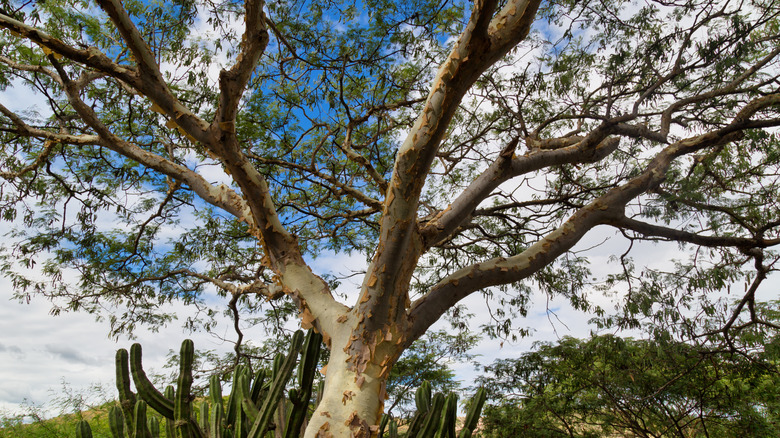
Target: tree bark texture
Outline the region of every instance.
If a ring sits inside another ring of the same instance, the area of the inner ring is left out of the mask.
[[[98,0],[134,59],[135,67],[122,66],[95,48],[74,48],[36,28],[1,14],[0,26],[46,49],[51,67],[23,66],[4,60],[5,65],[42,74],[60,85],[73,109],[92,132],[78,134],[41,129],[28,124],[0,104],[0,112],[13,123],[13,133],[45,142],[39,158],[23,172],[42,165],[55,143],[97,145],[117,153],[187,186],[207,203],[246,223],[264,250],[266,267],[275,274],[272,282],[236,286],[215,278],[213,283],[234,295],[257,293],[272,299],[286,293],[297,305],[302,326],[320,331],[331,353],[325,373],[325,392],[306,430],[305,437],[374,437],[383,409],[386,381],[390,370],[405,349],[460,300],[487,287],[520,281],[543,269],[575,245],[590,230],[602,224],[647,235],[710,246],[762,248],[779,243],[775,240],[706,236],[649,224],[625,216],[626,206],[641,195],[658,189],[675,160],[738,140],[748,130],[780,125],[779,119],[756,121],[752,117],[780,104],[778,92],[758,96],[745,103],[732,121],[701,135],[678,139],[670,137],[669,126],[676,111],[698,98],[672,103],[661,116],[661,128],[656,131],[638,123],[639,114],[610,115],[588,133],[543,139],[542,128],[532,132],[522,129],[505,143],[497,158],[459,193],[448,207],[421,221],[421,195],[440,147],[466,94],[480,76],[527,37],[541,2],[537,0],[511,0],[498,10],[498,0],[475,0],[467,25],[435,75],[415,122],[396,152],[393,173],[387,181],[356,151],[344,145],[347,156],[368,166],[371,177],[384,191],[384,199],[376,200],[365,194],[354,195],[361,203],[380,212],[379,238],[356,303],[350,307],[336,302],[327,283],[309,268],[295,236],[282,224],[269,180],[250,160],[235,125],[245,91],[269,43],[268,19],[259,0],[246,0],[244,35],[233,65],[219,72],[217,104],[211,120],[205,120],[181,101],[165,81],[157,59],[119,0]],[[633,176],[605,189],[546,234],[514,255],[486,259],[450,273],[412,303],[409,290],[416,267],[426,252],[452,236],[502,183],[549,167],[598,162],[618,150],[620,137],[649,139],[662,145]],[[198,171],[119,137],[83,98],[88,83],[103,77],[111,77],[146,100],[176,129],[218,161],[236,184],[233,188],[208,182]],[[60,57],[87,68],[92,73],[73,78]],[[745,72],[743,80],[780,53],[779,48]],[[740,85],[737,81],[713,91],[714,95],[730,93]],[[527,145],[525,153],[517,150],[520,143]]]

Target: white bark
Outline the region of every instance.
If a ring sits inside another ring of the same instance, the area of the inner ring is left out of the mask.
[[[364,372],[360,373],[350,367],[349,355],[342,346],[346,340],[342,335],[349,332],[345,329],[339,337],[340,342],[333,344],[338,346],[331,349],[331,356],[325,371],[325,381],[324,394],[309,423],[305,433],[305,438],[347,437],[370,437],[377,432],[377,425],[384,408],[385,377],[389,368],[384,371],[376,363],[369,363]]]

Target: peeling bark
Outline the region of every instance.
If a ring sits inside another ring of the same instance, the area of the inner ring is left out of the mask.
[[[340,326],[331,331],[332,339],[331,356],[326,369],[324,394],[307,427],[305,437],[346,437],[367,438],[376,436],[384,405],[386,382],[391,368],[402,352],[402,344],[392,337],[393,331],[371,336],[371,345],[365,346],[371,353],[365,356],[366,362],[355,363],[356,358],[349,345],[357,341],[353,335],[354,329],[352,325],[358,321],[355,315],[351,314]]]
[[[206,121],[200,110],[188,108],[165,81],[155,56],[119,0],[99,0],[134,60],[135,66],[120,65],[94,47],[78,49],[16,19],[0,14],[0,26],[40,46],[53,67],[18,64],[4,56],[0,62],[13,69],[45,76],[62,88],[88,133],[77,135],[27,125],[22,118],[0,105],[9,133],[43,142],[40,149],[20,171],[0,173],[3,178],[14,178],[39,169],[60,144],[101,146],[170,178],[177,188],[185,185],[206,202],[249,224],[249,231],[263,247],[265,266],[274,273],[273,285],[256,282],[239,287],[225,280],[183,270],[168,274],[185,274],[210,282],[238,296],[252,292],[275,298],[282,291],[296,303],[303,328],[315,327],[331,350],[323,399],[308,426],[305,436],[372,436],[382,412],[386,377],[402,352],[449,309],[470,294],[495,285],[521,281],[553,263],[597,225],[608,225],[635,233],[707,246],[732,246],[746,251],[780,244],[780,239],[763,239],[761,229],[752,237],[708,236],[671,229],[626,217],[626,205],[661,185],[676,158],[713,149],[741,138],[746,130],[780,126],[778,117],[752,118],[780,106],[780,93],[751,90],[731,122],[721,122],[707,132],[678,140],[668,134],[674,117],[689,105],[735,93],[743,83],[780,55],[780,49],[773,49],[739,76],[715,89],[683,98],[643,115],[637,108],[660,86],[680,75],[679,65],[639,92],[631,112],[613,117],[610,103],[604,113],[554,114],[534,130],[507,128],[512,133],[491,164],[464,188],[447,207],[419,221],[421,193],[464,96],[484,72],[527,37],[541,2],[537,0],[510,0],[499,10],[498,0],[475,0],[468,23],[438,70],[414,124],[398,149],[391,178],[386,179],[352,143],[353,130],[370,116],[352,116],[347,107],[347,124],[328,130],[327,139],[343,128],[347,131],[339,149],[351,163],[360,166],[372,185],[385,193],[381,200],[316,167],[255,156],[236,133],[236,119],[241,101],[270,40],[267,25],[283,38],[264,13],[262,1],[248,0],[245,4],[246,23],[242,43],[231,67],[221,71],[213,115]],[[446,276],[412,304],[408,290],[419,261],[427,251],[458,236],[458,232],[502,183],[554,166],[596,163],[611,156],[620,146],[620,136],[648,141],[661,150],[628,176],[622,177],[578,205],[568,217],[545,224],[545,234],[517,253],[480,261]],[[268,181],[275,181],[252,163],[279,165],[327,182],[367,207],[366,214],[380,211],[378,243],[356,303],[351,308],[335,301],[327,284],[308,267],[296,238],[283,224]],[[120,82],[122,88],[140,96],[174,128],[220,163],[236,185],[213,185],[187,166],[117,136],[82,97],[91,82],[106,78]],[[579,123],[573,132],[554,138],[542,138],[542,133],[561,120]],[[69,77],[72,65],[59,61],[61,57],[84,68],[81,77]],[[641,123],[649,116],[658,116],[657,127]],[[587,132],[582,125],[601,123]],[[406,107],[420,101],[399,102]],[[384,105],[381,111],[398,107]]]

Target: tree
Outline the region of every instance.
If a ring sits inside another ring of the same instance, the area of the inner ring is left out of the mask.
[[[460,385],[456,379],[455,372],[448,366],[453,362],[465,362],[475,359],[467,351],[475,346],[479,337],[471,333],[460,333],[453,335],[444,330],[428,332],[408,347],[394,366],[388,378],[387,383],[388,402],[385,406],[385,414],[407,417],[415,411],[416,407],[414,403],[415,391],[423,382],[428,382],[433,392],[447,394],[458,389]]]
[[[494,404],[486,408],[483,420],[485,429],[493,436],[585,437],[593,436],[694,437],[777,436],[778,383],[777,338],[767,340],[768,347],[756,361],[738,354],[703,349],[686,343],[628,339],[608,335],[582,340],[566,337],[556,343],[544,343],[519,358],[499,360],[485,368],[486,374],[478,382],[493,390]]]
[[[3,159],[2,218],[19,221],[3,265],[21,300],[36,292],[53,298],[56,311],[114,306],[119,315],[109,317],[114,334],[133,329],[137,323],[163,324],[172,317],[157,310],[160,303],[179,300],[202,307],[206,326],[214,286],[236,319],[243,312],[262,312],[264,299],[292,302],[303,325],[322,332],[330,351],[324,394],[306,435],[367,436],[379,421],[387,376],[402,352],[453,306],[470,295],[484,292],[495,310],[492,334],[509,335],[533,285],[550,294],[564,294],[578,308],[588,308],[588,293],[628,293],[618,315],[602,314],[604,323],[630,327],[652,320],[663,331],[729,343],[736,331],[765,322],[754,311],[759,286],[774,269],[780,221],[778,214],[778,6],[774,1],[598,1],[478,0],[473,3],[387,0],[308,2],[164,2],[51,0],[13,3],[2,3],[2,84],[29,88],[48,103],[45,113],[13,111],[7,101],[0,109]],[[693,255],[666,272],[635,268],[628,252],[617,258],[622,271],[594,285],[585,259],[570,250],[597,226],[612,227],[630,241],[677,241]],[[359,252],[370,259],[356,302],[346,304],[334,299],[330,281],[310,269],[311,258],[326,251]],[[738,306],[723,308],[716,293],[744,281],[749,283]],[[697,314],[723,314],[724,323],[703,333],[696,327]],[[41,282],[28,272],[36,264],[48,278]]]

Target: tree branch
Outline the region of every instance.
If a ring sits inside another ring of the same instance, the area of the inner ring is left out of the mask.
[[[141,148],[114,135],[99,119],[92,108],[84,103],[80,97],[81,89],[78,84],[70,79],[58,61],[51,54],[49,58],[63,82],[65,91],[70,103],[85,123],[93,129],[98,135],[97,144],[134,160],[139,163],[162,173],[174,179],[186,182],[194,192],[198,194],[205,201],[226,211],[238,218],[245,218],[249,220],[250,216],[245,202],[239,195],[225,186],[214,187],[194,171]],[[29,129],[30,134],[56,140],[57,136],[44,132],[36,135],[37,130]]]
[[[150,99],[166,115],[191,137],[205,145],[209,145],[210,138],[206,134],[208,127],[206,123],[178,101],[164,80],[153,52],[145,41],[119,0],[97,0],[98,4],[108,15],[119,31],[137,63],[138,69],[131,77],[125,80],[136,89]]]
[[[432,287],[428,293],[413,303],[409,311],[412,326],[407,341],[411,342],[418,337],[448,309],[473,292],[492,286],[520,281],[551,263],[559,256],[570,249],[591,229],[597,225],[611,223],[625,216],[624,210],[628,202],[663,182],[665,176],[673,161],[680,156],[693,153],[708,147],[715,147],[742,138],[744,130],[752,128],[756,125],[780,125],[780,119],[753,121],[749,118],[764,109],[780,104],[780,93],[757,98],[745,105],[730,124],[723,128],[671,144],[658,153],[641,173],[622,185],[612,189],[575,213],[558,228],[519,254],[513,256],[495,258],[463,268],[446,277]]]
[[[540,149],[532,150],[521,156],[512,156],[518,140],[516,139],[506,145],[498,158],[467,187],[449,207],[438,214],[420,229],[426,248],[434,245],[451,236],[454,231],[469,218],[476,207],[498,186],[512,178],[551,166],[569,163],[589,163],[601,160],[618,148],[619,138],[603,139],[597,144],[589,140],[590,135],[573,145],[554,149]]]
[[[245,5],[245,30],[240,47],[240,51],[233,66],[228,70],[222,70],[219,75],[220,93],[220,99],[212,127],[221,130],[231,132],[235,132],[235,120],[240,100],[254,70],[268,43],[269,39],[263,7],[263,0],[246,0]]]
[[[364,312],[374,315],[369,321],[369,331],[381,328],[387,320],[399,318],[407,300],[405,289],[423,246],[416,229],[416,218],[420,194],[442,140],[464,95],[483,72],[527,36],[539,5],[540,0],[512,0],[493,17],[498,2],[494,0],[475,1],[469,22],[447,58],[442,64],[431,86],[428,97],[413,127],[398,151],[393,172],[385,200],[384,212],[380,222],[380,244],[364,284],[364,292],[360,299]],[[392,299],[379,299],[380,291],[390,291]]]
[[[749,238],[729,236],[709,236],[661,226],[643,222],[623,216],[610,219],[606,223],[617,228],[630,230],[647,237],[658,237],[674,241],[685,242],[707,247],[722,247],[726,246],[744,249],[755,248],[766,248],[780,244],[780,239],[773,239]]]

